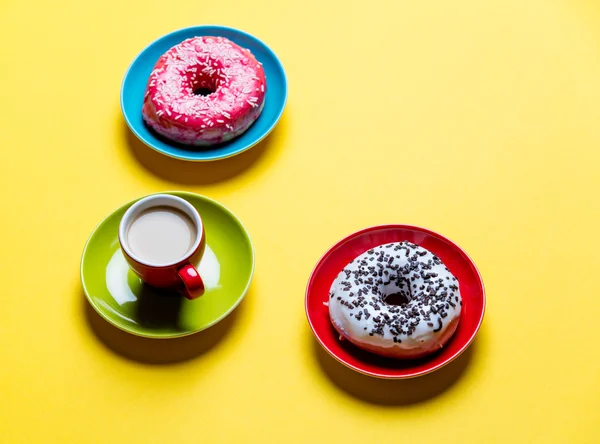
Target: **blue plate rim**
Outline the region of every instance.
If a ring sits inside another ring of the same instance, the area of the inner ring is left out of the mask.
[[[120,106],[123,117],[129,129],[144,145],[161,154],[178,160],[196,162],[206,162],[227,159],[243,153],[255,146],[265,139],[273,130],[280,120],[286,107],[288,95],[288,88],[287,75],[281,61],[275,52],[263,41],[257,37],[245,31],[229,26],[214,24],[206,24],[202,25],[194,25],[174,30],[157,38],[144,47],[133,59],[126,70],[121,83],[120,100]],[[136,130],[132,124],[125,110],[124,103],[124,97],[125,83],[133,66],[140,57],[149,49],[159,41],[173,34],[198,29],[204,29],[206,28],[217,28],[240,34],[260,42],[268,51],[273,57],[283,75],[283,83],[284,87],[283,96],[283,103],[276,118],[271,125],[260,137],[244,148],[227,155],[215,156],[209,156],[201,158],[197,158],[190,156],[183,156],[171,154],[153,146],[146,141]]]

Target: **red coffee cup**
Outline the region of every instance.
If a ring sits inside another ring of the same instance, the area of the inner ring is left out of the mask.
[[[130,267],[145,283],[158,288],[171,288],[181,290],[185,297],[191,300],[201,296],[204,291],[204,284],[194,264],[198,264],[204,252],[205,244],[205,234],[202,220],[197,210],[188,202],[178,197],[165,194],[158,194],[146,197],[136,202],[126,211],[121,220],[119,228],[119,240],[121,248]],[[192,245],[184,255],[176,260],[167,263],[157,262],[141,258],[133,252],[128,242],[128,232],[132,224],[142,212],[157,207],[169,207],[182,212],[190,218],[195,228],[195,237]]]

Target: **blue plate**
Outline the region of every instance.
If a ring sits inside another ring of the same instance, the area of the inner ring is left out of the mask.
[[[131,131],[143,142],[151,148],[161,153],[174,158],[191,161],[211,161],[230,157],[247,150],[257,144],[270,133],[280,118],[284,109],[287,97],[287,82],[283,66],[273,51],[254,36],[233,28],[214,25],[204,25],[186,28],[175,31],[160,38],[149,45],[136,57],[125,74],[121,90],[121,106],[124,117]],[[189,38],[206,35],[226,37],[235,43],[250,50],[258,61],[262,63],[266,75],[267,89],[264,108],[259,118],[246,132],[231,141],[208,148],[192,148],[167,140],[148,128],[143,121],[142,114],[143,99],[149,77],[159,57],[172,47]]]

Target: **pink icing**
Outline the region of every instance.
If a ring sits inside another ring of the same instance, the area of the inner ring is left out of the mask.
[[[150,76],[144,100],[142,112],[145,122],[158,133],[170,139],[181,143],[200,146],[213,145],[230,140],[246,131],[259,116],[263,109],[266,89],[264,70],[249,50],[241,47],[225,38],[205,36],[188,39],[170,49],[160,57]],[[214,92],[206,96],[193,93],[200,88],[208,89]]]

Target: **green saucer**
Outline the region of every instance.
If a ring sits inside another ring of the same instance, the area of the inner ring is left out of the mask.
[[[206,291],[198,300],[189,301],[175,291],[155,289],[146,285],[130,270],[120,249],[118,238],[118,229],[121,218],[125,212],[135,201],[130,202],[115,211],[100,223],[91,235],[84,249],[81,264],[81,278],[84,292],[92,307],[108,322],[125,331],[139,336],[155,338],[174,338],[199,332],[217,323],[231,313],[244,297],[249,287],[254,269],[254,250],[248,234],[236,216],[223,206],[205,196],[184,192],[169,192],[160,194],[171,194],[187,200],[198,210],[203,220],[206,234],[206,250],[197,267],[205,283]]]

